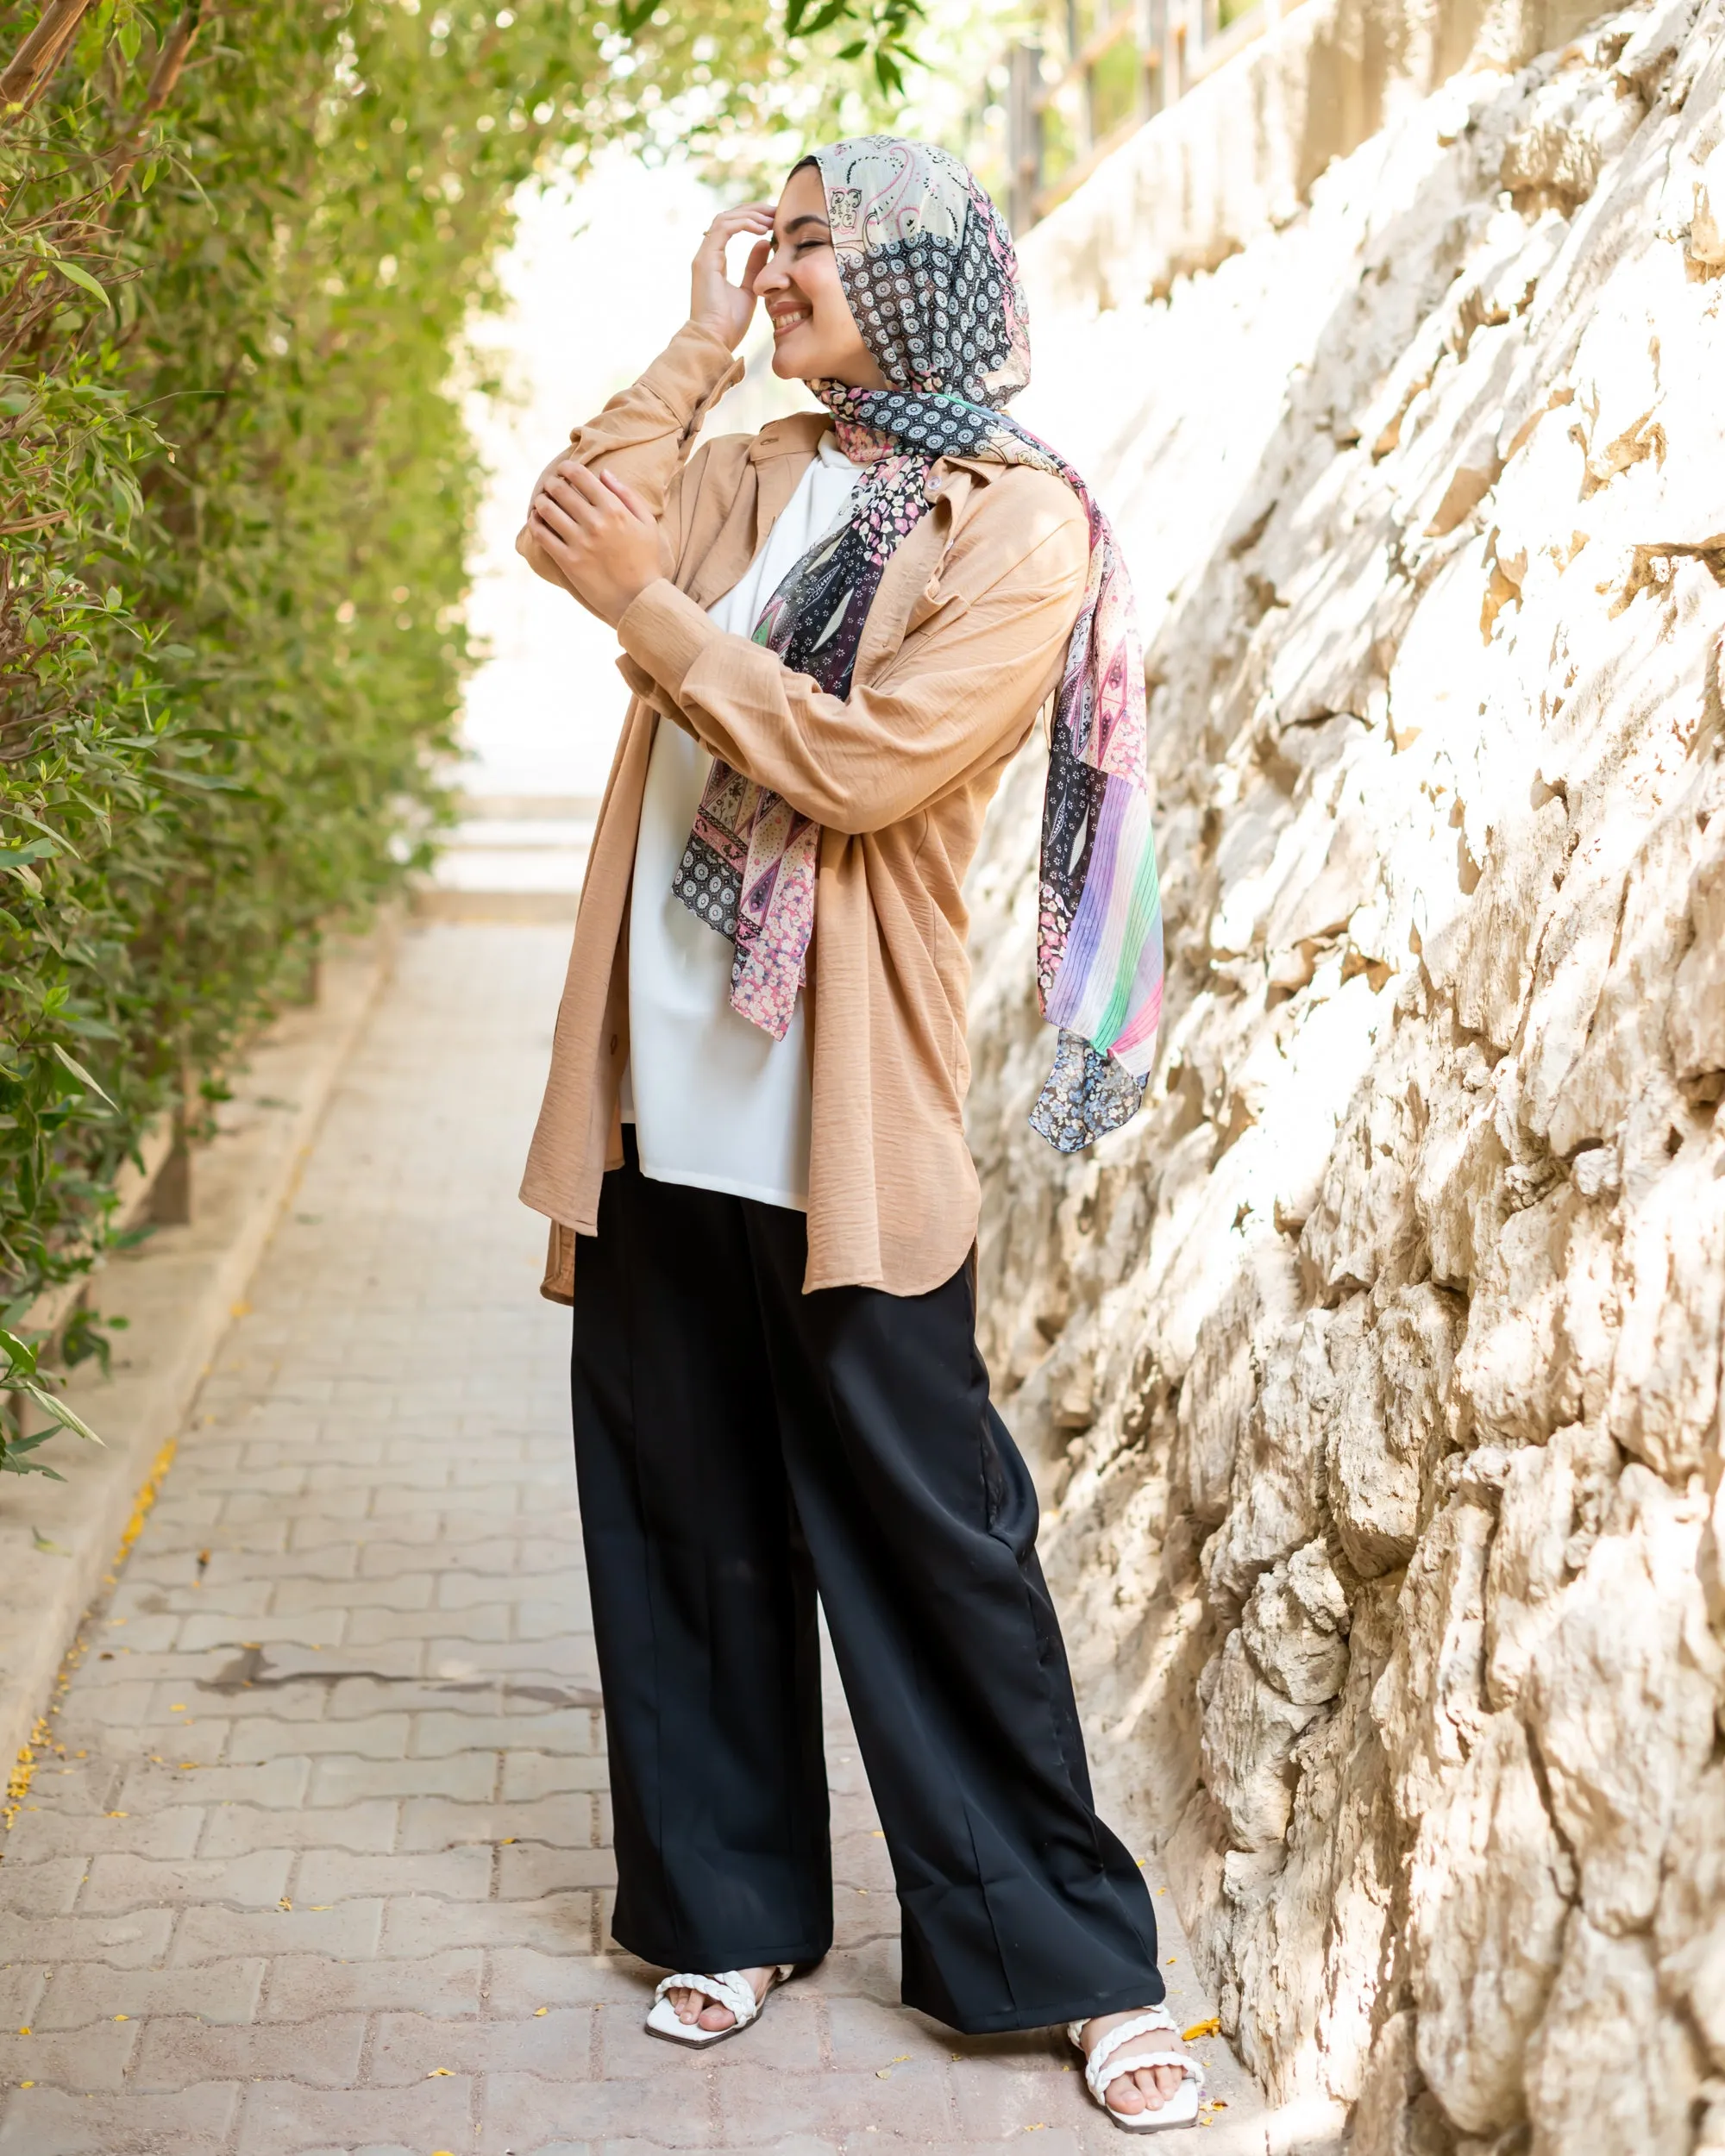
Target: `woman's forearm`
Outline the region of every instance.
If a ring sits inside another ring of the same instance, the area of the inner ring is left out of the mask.
[[[609,400],[600,413],[572,430],[569,446],[551,461],[548,472],[568,461],[614,474],[639,495],[655,517],[663,517],[673,484],[693,448],[706,413],[743,371],[733,354],[713,332],[691,323],[681,329],[665,349],[632,385]],[[517,541],[517,549],[541,577],[569,588],[528,526]]]

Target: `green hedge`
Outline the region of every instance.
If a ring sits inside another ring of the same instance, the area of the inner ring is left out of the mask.
[[[175,10],[97,0],[37,102],[0,116],[0,1325],[16,1328],[41,1288],[85,1267],[118,1167],[191,1069],[212,1073],[302,976],[323,925],[361,912],[422,856],[466,665],[463,558],[479,476],[448,387],[451,350],[508,229],[511,192],[551,151],[666,129],[668,92],[689,92],[709,136],[757,118],[798,72],[762,0],[636,17],[632,44],[611,13],[541,0],[485,9],[437,8],[428,0],[264,0]],[[0,58],[14,53],[43,9],[0,5]]]

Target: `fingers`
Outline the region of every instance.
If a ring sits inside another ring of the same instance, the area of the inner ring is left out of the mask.
[[[774,214],[773,205],[757,201],[721,211],[708,228],[707,237],[711,238],[722,232],[726,239],[743,231],[751,229],[760,232],[770,232]]]
[[[584,536],[581,528],[559,502],[543,493],[536,496],[530,510],[529,524],[565,547],[578,544]]]
[[[584,467],[574,466],[547,474],[534,495],[531,508],[534,512],[543,512],[553,529],[568,536],[596,536],[618,512],[617,500],[602,482]]]
[[[560,489],[557,498],[564,500],[572,510],[583,502],[595,509],[610,511],[612,504],[605,485],[599,477],[586,465],[573,461],[549,475],[545,486]]]
[[[766,266],[771,258],[771,238],[762,238],[756,242],[750,254],[741,282],[742,290],[751,294],[755,291],[756,279]]]
[[[774,213],[770,204],[752,204],[720,212],[705,233],[696,256],[697,262],[722,265],[730,240],[750,231],[763,237],[771,234]]]
[[[637,520],[647,523],[656,522],[643,498],[618,477],[607,472],[600,476],[602,486],[609,491]]]

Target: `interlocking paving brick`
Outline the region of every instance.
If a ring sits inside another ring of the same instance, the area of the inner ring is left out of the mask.
[[[395,1845],[399,1805],[386,1799],[288,1813],[238,1803],[223,1803],[210,1811],[199,1855],[210,1858],[236,1855],[261,1848],[324,1849],[354,1853],[389,1852]],[[300,1890],[307,1892],[302,1877]]]
[[[285,1895],[292,1859],[289,1851],[270,1847],[234,1859],[159,1861],[135,1857],[98,1855],[91,1859],[78,1907],[92,1914],[146,1907],[196,1904],[265,1908],[277,1905]]]
[[[119,2088],[127,2063],[138,2041],[142,2025],[124,2016],[69,2033],[34,2028],[0,2032],[0,2086],[30,2078],[41,2084],[91,2090]]]
[[[33,2026],[38,2030],[77,2028],[122,2014],[138,2022],[154,2015],[194,2015],[210,2024],[245,2023],[254,2019],[267,1965],[260,1957],[211,1963],[194,1969],[116,1970],[104,1965],[67,1964],[55,1969],[45,1998],[34,2012]]]
[[[1119,2143],[1087,2099],[1059,2033],[964,2040],[900,2007],[893,1878],[835,1681],[828,1692],[838,1943],[822,1967],[776,1994],[756,2029],[714,2053],[654,2041],[641,2026],[658,1975],[608,1940],[612,1861],[604,1739],[568,1426],[567,1316],[536,1298],[543,1231],[513,1198],[567,949],[558,930],[438,926],[412,936],[314,1146],[304,1176],[182,1436],[179,1459],[66,1693],[58,1732],[71,1756],[41,1764],[0,1869],[0,2132],[1,2156],[658,2156],[685,2147],[712,2156],[957,2156],[1030,2144],[1040,2156],[1077,2156]],[[1204,2150],[1264,2156],[1227,2123]]]
[[[335,1756],[319,1759],[310,1777],[307,1802],[313,1806],[347,1806],[371,1797],[399,1797],[433,1801],[437,1798],[480,1802],[490,1797],[499,1775],[498,1755],[487,1751],[455,1753],[436,1760],[384,1760]]]
[[[180,1967],[234,1956],[266,1956],[315,1952],[339,1958],[356,1958],[376,1952],[384,1915],[384,1903],[375,1899],[346,1902],[330,1908],[302,1907],[247,1912],[213,1905],[188,1909],[182,1914],[169,1951],[169,1965]]]
[[[467,2079],[453,2077],[423,2081],[411,2089],[320,2090],[280,2081],[252,2085],[245,2090],[242,2114],[232,2156],[307,2156],[307,2152],[326,2148],[335,2156],[361,2150],[402,2150],[405,2156],[422,2156],[432,2149],[464,2150],[471,2147],[472,2092]]]
[[[592,2023],[594,2009],[562,2007],[541,2016],[460,2021],[414,2013],[386,2013],[376,2017],[367,2080],[380,2084],[414,2084],[439,2068],[474,2075],[508,2071],[533,2072],[555,2082],[586,2081],[594,2054]]]
[[[367,2022],[361,2014],[325,2014],[292,2023],[210,2026],[194,2017],[162,2015],[149,2021],[134,2071],[134,2084],[143,2089],[179,2090],[209,2080],[286,2078],[335,2090],[355,2085]]]
[[[311,1762],[302,1757],[287,1756],[255,1765],[191,1765],[172,1757],[130,1767],[119,1785],[116,1803],[141,1814],[154,1805],[171,1806],[195,1802],[210,1808],[224,1803],[248,1804],[274,1810],[292,1810],[304,1802],[311,1775]]]
[[[154,1813],[119,1808],[96,1817],[31,1806],[21,1813],[5,1843],[6,1866],[31,1865],[47,1858],[91,1854],[128,1854],[156,1858],[190,1858],[196,1852],[207,1814],[202,1806],[172,1806]]]
[[[295,2022],[320,2012],[379,2013],[392,2010],[451,2016],[479,2014],[485,1996],[486,1957],[479,1948],[451,1949],[415,1959],[336,1960],[316,1954],[281,1955],[270,1963],[268,1989],[260,2018]]]
[[[41,2085],[11,2090],[0,2115],[0,2156],[154,2156],[171,2149],[175,2156],[226,2156],[241,2102],[241,2090],[233,2084],[206,2083],[194,2089],[169,2095],[147,2094],[130,2089],[117,2096],[103,2094],[95,2102],[80,2088],[66,2090]]]

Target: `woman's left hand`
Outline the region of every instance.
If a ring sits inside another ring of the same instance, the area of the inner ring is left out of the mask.
[[[549,470],[542,478],[530,506],[529,524],[536,539],[580,603],[614,628],[635,598],[662,574],[657,523],[634,492],[610,474],[599,474],[571,459]]]

